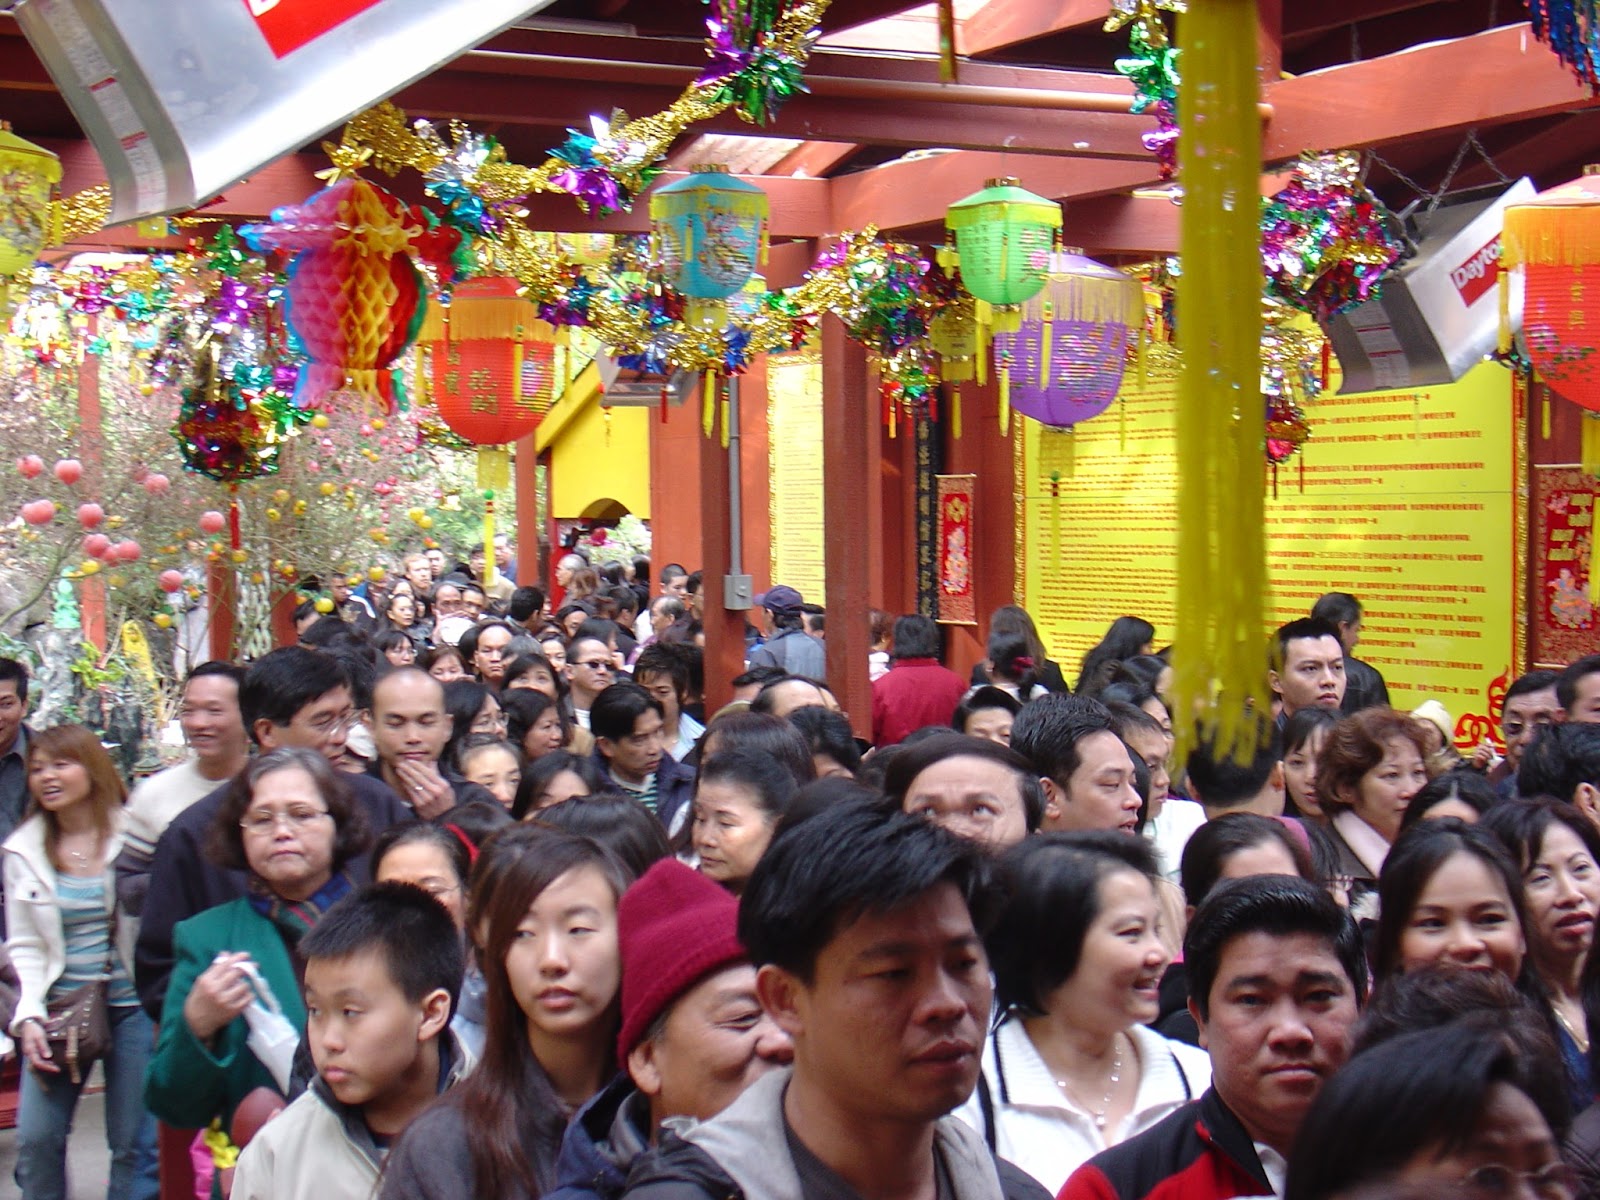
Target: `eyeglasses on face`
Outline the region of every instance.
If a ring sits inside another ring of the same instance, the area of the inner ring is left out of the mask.
[[[571,665],[587,668],[598,671],[610,672],[613,668],[613,663],[609,660],[580,660]]]
[[[294,805],[283,811],[259,809],[248,811],[240,821],[240,826],[246,833],[262,836],[271,835],[281,822],[292,831],[302,830],[317,820],[331,815],[327,810],[305,805]]]

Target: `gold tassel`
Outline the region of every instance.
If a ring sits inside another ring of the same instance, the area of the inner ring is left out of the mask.
[[[1497,287],[1498,293],[1498,312],[1499,322],[1497,350],[1500,355],[1508,355],[1511,351],[1513,342],[1510,315],[1511,271],[1503,266],[1499,270]]]
[[[1259,85],[1256,68],[1257,13],[1255,0],[1210,0],[1190,6],[1179,26],[1185,85],[1185,136],[1180,142],[1180,173],[1186,190],[1180,218],[1185,259],[1178,294],[1179,344],[1184,364],[1177,395],[1178,522],[1175,710],[1200,718],[1177,722],[1180,755],[1208,734],[1219,753],[1248,761],[1270,730],[1271,715],[1264,631],[1269,627],[1265,539],[1265,488],[1261,473],[1265,415],[1259,396],[1261,314],[1258,211],[1236,198],[1256,194],[1260,164]]]
[[[999,373],[998,400],[1000,432],[1003,437],[1008,437],[1010,433],[1011,414],[1010,395],[1010,368],[1006,365],[1001,365]]]
[[[523,372],[525,357],[524,344],[520,339],[513,343],[512,391],[513,405],[520,409],[523,403],[524,396],[523,387]]]
[[[1545,440],[1551,439],[1551,404],[1547,390],[1542,397],[1541,406],[1541,437]]]
[[[962,397],[959,387],[953,387],[950,402],[950,425],[952,437],[958,441],[962,438]]]
[[[1580,459],[1582,470],[1587,474],[1594,477],[1600,477],[1600,420],[1585,412],[1581,420],[1581,454]]]
[[[953,0],[938,0],[937,6],[938,18],[938,33],[940,60],[939,78],[942,83],[955,83],[957,79],[956,21],[954,11]]]
[[[1053,305],[1047,300],[1043,307],[1043,320],[1041,332],[1038,386],[1041,390],[1049,389],[1052,364],[1053,330]]]
[[[1051,500],[1051,556],[1053,568],[1058,568],[1060,559],[1060,500],[1059,495],[1060,471],[1052,471],[1050,476]]]
[[[715,385],[716,375],[712,372],[708,371],[704,373],[702,384],[702,426],[703,436],[710,437],[714,429],[716,408]]]
[[[484,580],[485,585],[491,585],[495,582],[497,575],[496,559],[494,551],[495,519],[494,491],[486,491],[483,525],[483,544],[485,557]]]
[[[728,450],[730,443],[730,431],[729,426],[731,411],[729,388],[723,388],[719,403],[720,423],[720,445],[723,450]]]
[[[892,400],[888,405],[888,435],[890,439],[896,439],[898,435],[898,404]]]

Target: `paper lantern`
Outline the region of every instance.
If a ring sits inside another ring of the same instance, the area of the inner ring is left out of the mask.
[[[9,123],[0,121],[0,235],[0,277],[0,311],[10,311],[9,278],[30,267],[47,240],[52,210],[51,205],[54,189],[62,177],[61,163],[56,155],[15,135]]]
[[[411,258],[415,255],[447,272],[460,235],[452,229],[432,223],[420,209],[410,208],[384,189],[359,178],[342,180],[299,205],[276,209],[271,225],[246,226],[240,231],[254,249],[275,248],[297,252],[288,270],[289,322],[311,361],[302,371],[293,401],[301,408],[325,406],[332,394],[347,389],[379,402],[387,413],[406,397],[393,363],[417,335],[426,305],[424,283]]]
[[[1064,429],[1102,413],[1116,397],[1123,378],[1129,346],[1144,322],[1143,290],[1135,278],[1074,252],[1050,254],[1044,288],[1023,305],[1019,330],[995,334],[994,349],[1000,377],[1002,423],[1007,405],[1052,428]]]
[[[689,323],[722,327],[726,322],[726,299],[739,291],[764,262],[769,202],[764,190],[729,173],[727,166],[709,164],[692,167],[689,176],[654,191],[651,200],[650,216],[660,258],[671,286],[688,298],[684,317]]]
[[[945,225],[952,232],[960,258],[962,281],[971,295],[999,308],[994,321],[995,330],[1015,330],[1020,316],[1014,308],[1040,291],[1044,285],[1047,260],[1063,220],[1060,205],[1023,189],[1015,178],[990,179],[983,189],[949,207]]]

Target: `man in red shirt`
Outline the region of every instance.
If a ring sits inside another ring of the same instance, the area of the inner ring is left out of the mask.
[[[872,683],[872,740],[877,747],[897,744],[916,729],[931,725],[949,727],[956,706],[969,687],[965,681],[940,663],[941,639],[937,625],[928,617],[914,614],[899,617],[894,624],[890,671]]]

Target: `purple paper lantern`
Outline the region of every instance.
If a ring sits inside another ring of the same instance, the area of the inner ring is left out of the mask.
[[[1117,395],[1123,379],[1129,346],[1144,318],[1143,293],[1137,279],[1074,252],[1052,254],[1045,288],[1024,304],[1020,329],[1013,333],[996,333],[993,338],[995,362],[1008,383],[1011,408],[1048,426],[1064,429],[1104,412]]]

